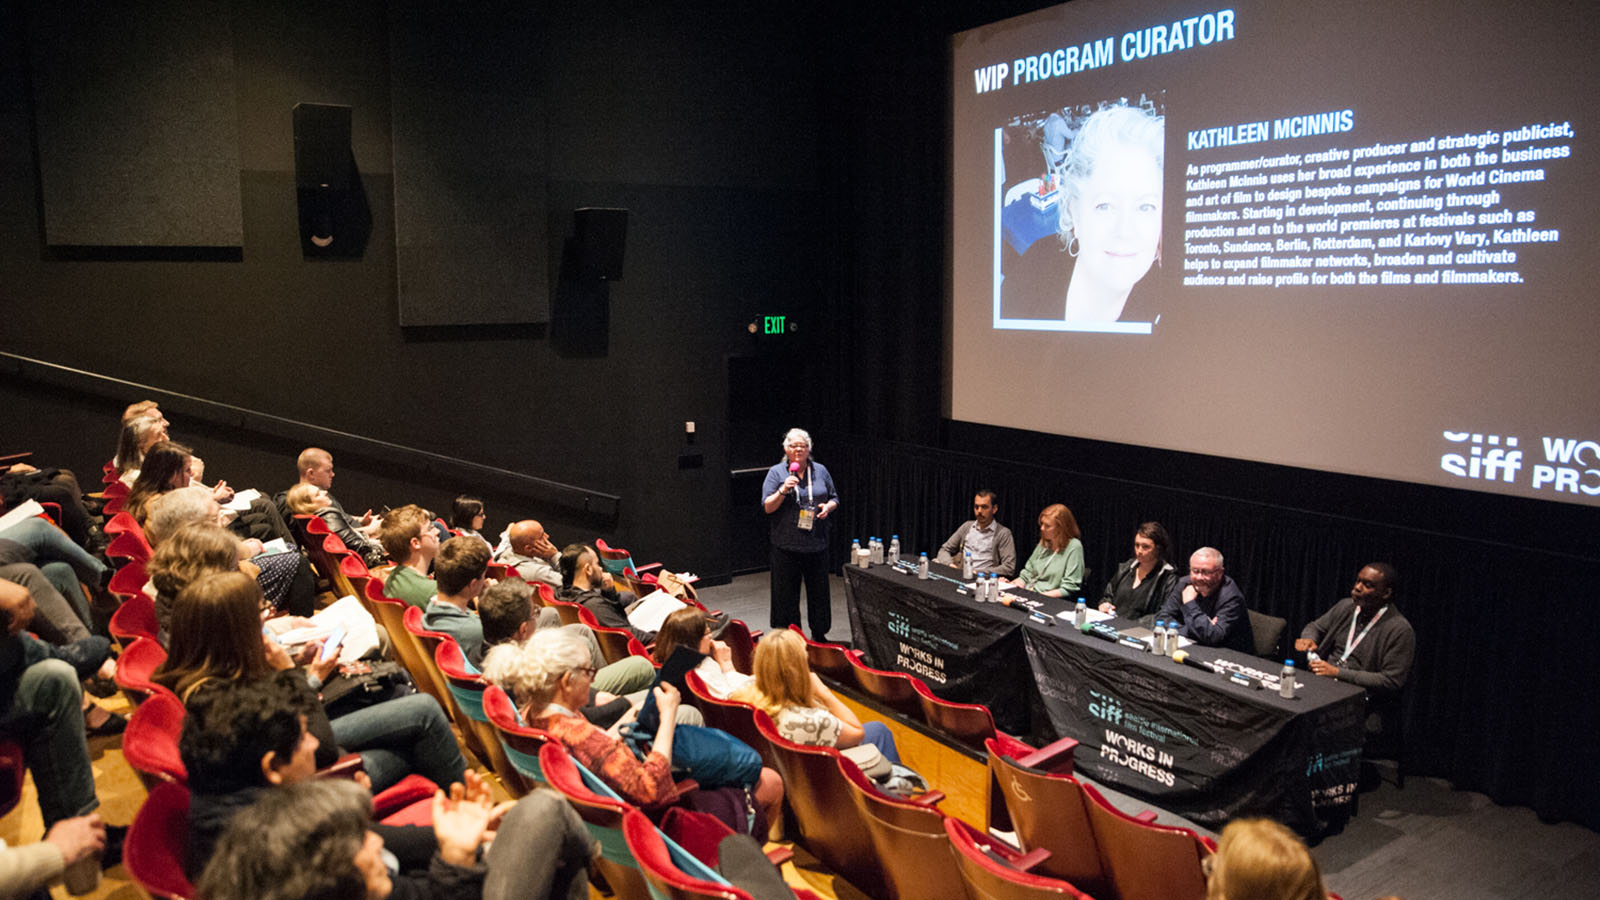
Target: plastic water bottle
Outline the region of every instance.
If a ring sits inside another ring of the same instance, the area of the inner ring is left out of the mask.
[[[963,556],[963,572],[962,577],[963,581],[971,580],[974,574],[973,569],[973,559],[970,550],[965,550]]]
[[[999,603],[1000,585],[998,573],[989,573],[985,585],[985,600],[994,603]]]
[[[1152,652],[1156,655],[1166,655],[1166,650],[1167,632],[1165,620],[1158,619],[1155,624],[1153,631],[1152,644]]]
[[[1181,649],[1180,641],[1181,635],[1179,622],[1176,620],[1171,620],[1168,624],[1165,654],[1170,657],[1177,653]]]
[[[850,562],[853,564],[858,563],[860,552],[862,548],[861,543],[859,539],[853,539],[850,554]]]
[[[1087,622],[1088,616],[1086,602],[1083,597],[1079,597],[1076,602],[1074,612],[1074,626],[1081,629]]]
[[[1280,686],[1280,696],[1286,699],[1293,699],[1295,695],[1295,665],[1293,659],[1286,659],[1282,672]]]
[[[923,551],[920,555],[917,576],[920,580],[925,580],[929,579],[929,563],[927,553]]]
[[[987,583],[984,573],[976,573],[974,584],[974,597],[976,601],[981,603],[987,601]]]
[[[897,534],[893,534],[889,546],[889,562],[891,565],[896,564],[900,561],[900,541]]]

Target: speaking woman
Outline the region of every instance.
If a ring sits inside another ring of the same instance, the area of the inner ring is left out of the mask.
[[[831,619],[827,558],[829,526],[828,519],[839,503],[829,470],[810,458],[812,442],[806,431],[792,427],[783,439],[784,460],[770,468],[763,486],[763,508],[768,517],[771,548],[771,628],[781,629],[800,624],[799,596],[802,580],[805,586],[810,631],[815,641],[826,641]]]

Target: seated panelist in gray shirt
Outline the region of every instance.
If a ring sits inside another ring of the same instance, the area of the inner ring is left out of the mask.
[[[935,561],[944,564],[960,566],[963,552],[971,551],[975,571],[997,573],[1006,577],[1014,575],[1018,565],[1013,535],[1010,530],[995,521],[998,505],[996,493],[986,489],[976,492],[973,505],[974,519],[963,523],[940,547]]]

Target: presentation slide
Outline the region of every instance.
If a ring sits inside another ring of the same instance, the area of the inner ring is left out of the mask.
[[[1587,3],[1456,0],[1200,3],[1168,0],[1080,0],[956,35],[952,47],[951,417],[958,420],[1337,472],[1600,506],[1600,118],[1600,16]]]

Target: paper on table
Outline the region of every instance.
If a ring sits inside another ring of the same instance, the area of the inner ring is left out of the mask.
[[[243,512],[248,510],[253,502],[261,496],[260,491],[254,488],[236,491],[231,501],[222,507],[237,512]]]
[[[1087,608],[1087,621],[1091,623],[1097,623],[1106,621],[1114,617],[1112,614],[1102,612],[1093,608]],[[1065,621],[1070,622],[1074,621],[1075,617],[1075,608],[1069,608],[1057,613],[1057,617]]]
[[[628,620],[633,627],[641,631],[652,632],[659,631],[667,616],[673,612],[684,607],[684,603],[665,591],[658,590],[639,601],[628,614]]]

